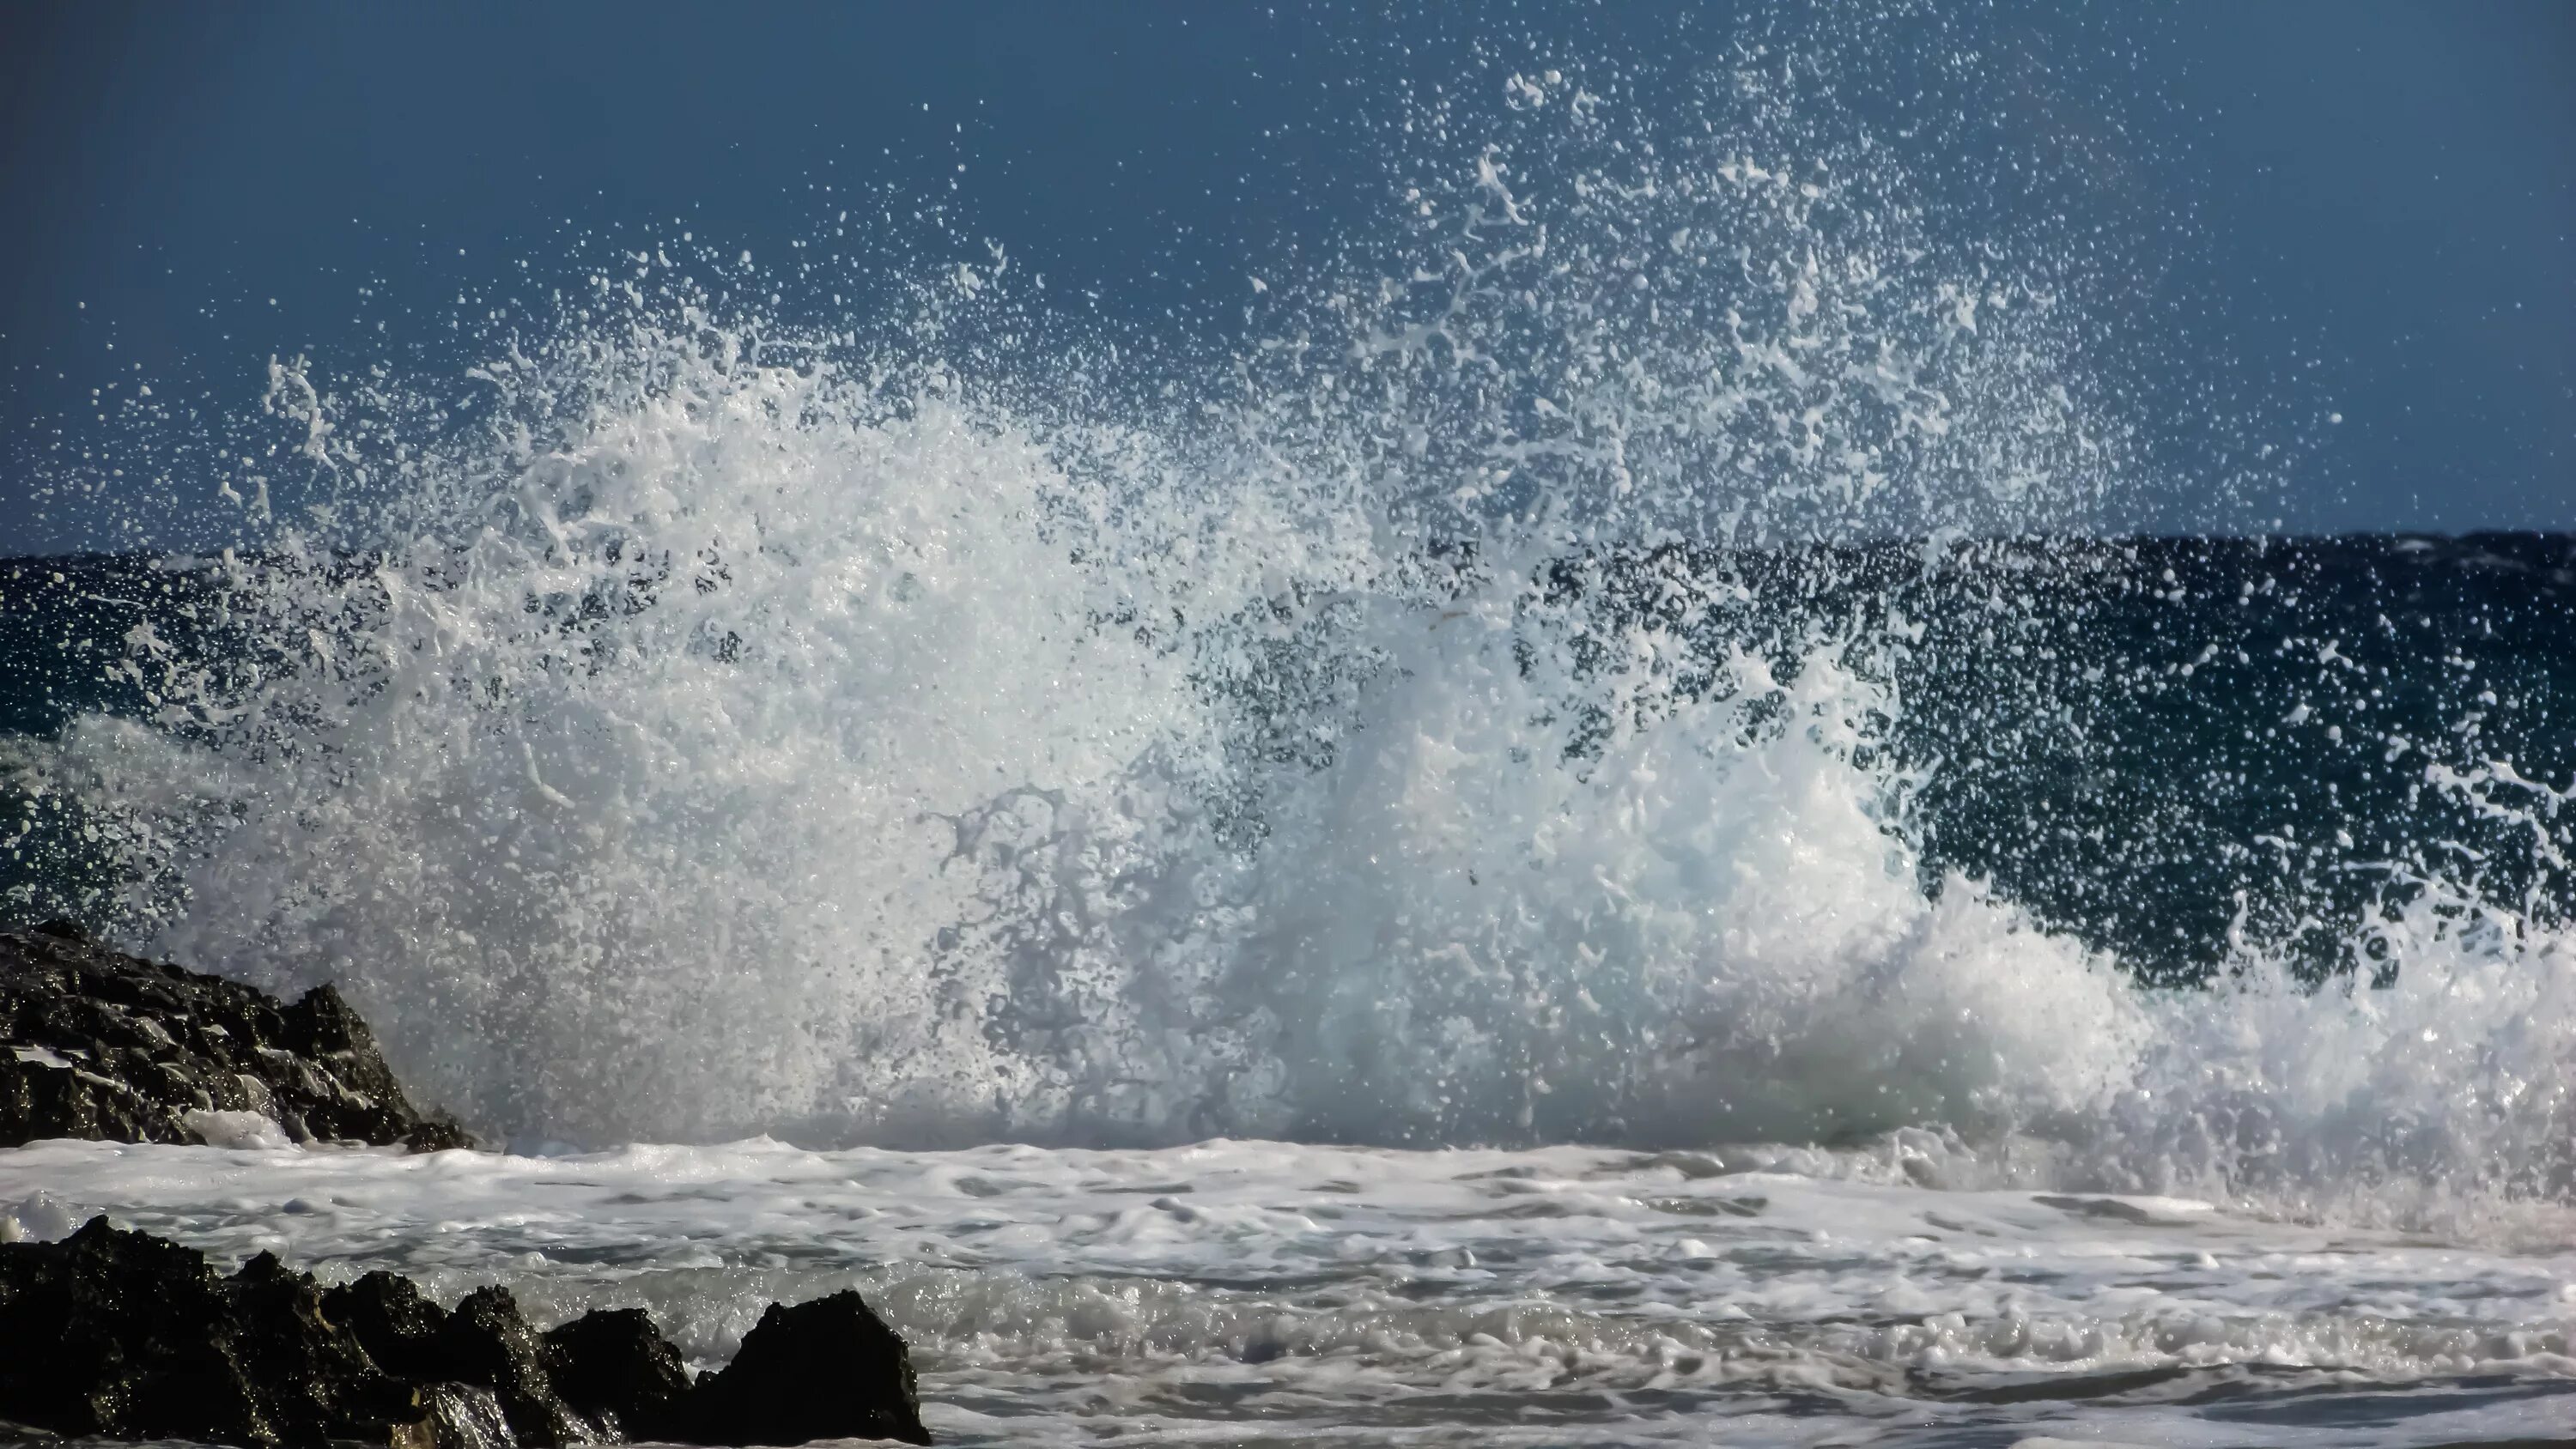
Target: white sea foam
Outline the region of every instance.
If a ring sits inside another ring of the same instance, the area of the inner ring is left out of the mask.
[[[1972,535],[2079,532],[2158,489],[2117,377],[2140,348],[2128,258],[2031,192],[1999,235],[2002,165],[1951,214],[1836,91],[1873,84],[1892,22],[1972,81],[1987,62],[1941,9],[1753,26],[1688,93],[1555,62],[1415,96],[1395,127],[1397,216],[1306,268],[1264,265],[1253,338],[1220,358],[1087,321],[981,243],[895,258],[920,283],[889,316],[838,316],[818,261],[768,273],[670,233],[591,245],[588,285],[485,332],[480,363],[451,378],[393,358],[273,366],[259,417],[60,489],[148,510],[171,457],[223,455],[173,485],[239,505],[250,538],[188,620],[218,652],[135,628],[121,677],[158,717],[91,717],[0,758],[123,877],[90,911],[127,944],[287,991],[333,979],[376,1026],[405,1084],[524,1155],[291,1149],[255,1120],[200,1122],[221,1148],[44,1143],[0,1153],[1,1241],[62,1237],[93,1211],[237,1258],[265,1249],[332,1276],[397,1266],[449,1296],[497,1279],[548,1322],[596,1305],[646,1304],[701,1366],[730,1354],[764,1301],[860,1285],[915,1344],[943,1443],[1636,1443],[1728,1442],[2426,1444],[2564,1437],[2576,1394],[2576,934],[2460,875],[2310,851],[2314,869],[2391,878],[2350,953],[2379,979],[2310,990],[2272,938],[2241,927],[2214,986],[2169,990],[1995,886],[1936,866],[1919,803],[1948,765],[1896,748],[1921,621],[1774,573],[1639,566],[1666,544],[1701,553],[1914,537],[1930,572]],[[2427,767],[2424,791],[2511,828],[2562,878],[2564,786],[2456,759]],[[1974,107],[1916,97],[1905,123],[1938,146],[1976,132]],[[1970,618],[2036,607],[2000,588],[1950,600]]]
[[[1920,1126],[1945,1145],[1919,1168],[1948,1184],[2197,1194],[2315,1216],[2454,1224],[2570,1192],[2576,1021],[2566,934],[2433,884],[2375,928],[2390,988],[2308,994],[2253,941],[2222,989],[2162,994],[1981,882],[1926,872],[1910,802],[1926,781],[1887,749],[1903,618],[1829,618],[1712,656],[1697,633],[1736,584],[1672,577],[1655,609],[1623,615],[1548,579],[1607,550],[1924,534],[2081,528],[2106,494],[2143,487],[2074,262],[2037,240],[1949,236],[1831,104],[1748,55],[1689,117],[1625,112],[1575,79],[1516,78],[1521,131],[1425,162],[1399,238],[1272,287],[1279,323],[1220,367],[1074,334],[996,258],[956,271],[883,326],[780,315],[637,254],[454,385],[272,373],[279,450],[330,504],[227,565],[237,654],[211,673],[142,630],[128,661],[159,721],[82,720],[23,768],[76,800],[131,878],[119,925],[137,945],[285,989],[338,980],[419,1092],[516,1143],[711,1140],[760,1130],[815,1143],[1175,1143],[1217,1134],[1405,1144],[1839,1142]]]
[[[540,1158],[319,1149],[252,1151],[51,1142],[0,1155],[0,1201],[45,1185],[44,1237],[95,1210],[234,1259],[269,1250],[335,1278],[391,1264],[451,1299],[484,1282],[503,1281],[541,1322],[612,1304],[647,1306],[699,1364],[727,1358],[766,1301],[858,1286],[912,1342],[943,1442],[1162,1442],[1237,1435],[1256,1417],[1293,1443],[1410,1436],[1461,1444],[1516,1430],[1549,1441],[1649,1442],[1707,1432],[1712,1408],[1744,1443],[1812,1442],[1818,1433],[2102,1433],[2164,1442],[2411,1443],[2533,1430],[2571,1402],[2576,1227],[2559,1214],[2554,1249],[2512,1252],[2432,1238],[2250,1218],[2171,1198],[1935,1189],[1912,1181],[1903,1140],[1830,1155],[1798,1148],[1655,1154],[1579,1149],[1392,1151],[1241,1141],[1137,1152],[994,1146],[952,1152],[804,1151],[767,1141]],[[2373,1424],[2302,1423],[2298,1404],[2321,1388],[2378,1385]]]

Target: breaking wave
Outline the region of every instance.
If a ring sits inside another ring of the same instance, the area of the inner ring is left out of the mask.
[[[670,236],[623,253],[456,381],[272,368],[269,442],[215,481],[251,515],[256,548],[164,563],[167,598],[123,642],[135,711],[87,714],[15,765],[118,862],[117,926],[158,953],[285,987],[339,980],[425,1095],[519,1141],[707,1140],[763,1130],[812,1140],[1174,1142],[1221,1134],[1370,1142],[1935,1142],[1939,1174],[2249,1196],[2300,1210],[2568,1195],[2576,1134],[2576,946],[2541,885],[2512,900],[2470,875],[2408,877],[2333,925],[2364,969],[2325,971],[2253,905],[2188,985],[1941,851],[1923,805],[1957,777],[1908,738],[1916,679],[1968,667],[1940,639],[2031,626],[2050,603],[1955,561],[2000,537],[2073,571],[2106,500],[2157,486],[2109,365],[2125,341],[2088,301],[2105,269],[2069,237],[1965,233],[1793,61],[1748,48],[1684,109],[1647,112],[1556,70],[1499,79],[1488,141],[1447,113],[1384,239],[1263,289],[1259,341],[1216,359],[1074,325],[997,251],[924,276],[895,322],[856,324],[770,302],[772,276]],[[2561,794],[2471,750],[2422,789],[2484,810],[2563,884]],[[1987,651],[1976,690],[2041,704],[2085,661]],[[1866,586],[1861,552],[1917,595]]]

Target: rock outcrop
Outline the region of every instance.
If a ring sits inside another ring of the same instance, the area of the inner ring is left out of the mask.
[[[789,1445],[820,1437],[879,1437],[926,1445],[906,1346],[852,1291],[789,1307],[771,1304],[732,1365],[692,1384],[679,1355],[641,1310],[599,1310],[541,1335],[529,1326],[506,1288],[484,1287],[448,1310],[401,1276],[381,1271],[327,1290],[264,1253],[229,1276],[218,1275],[196,1251],[95,1219],[59,1243],[0,1243],[0,1438],[42,1434],[133,1440],[178,1439],[276,1449],[355,1441],[404,1449],[560,1449],[577,1443],[656,1439],[712,1445]]]
[[[698,1441],[761,1445],[795,1445],[826,1438],[877,1438],[924,1445],[932,1442],[918,1415],[915,1374],[903,1341],[851,1290],[795,1305],[770,1304],[729,1365],[698,1382],[689,1404],[691,1436]],[[813,1393],[818,1382],[838,1385],[836,1394]]]
[[[189,1248],[113,1228],[101,1217],[58,1244],[0,1244],[0,1339],[13,1347],[0,1357],[0,1420],[56,1434],[131,1439],[184,1439],[253,1446],[319,1445],[334,1438],[458,1446],[468,1442],[435,1433],[411,1386],[379,1370],[354,1338],[329,1324],[315,1283],[263,1254],[229,1277],[220,1277]]]
[[[685,1440],[694,1430],[689,1402],[693,1384],[681,1357],[642,1309],[597,1310],[544,1334],[544,1362],[555,1388],[566,1404],[612,1434],[639,1441]],[[908,1357],[898,1344],[897,1352],[908,1366]]]
[[[90,942],[76,926],[53,922],[25,933],[0,933],[0,1147],[55,1137],[174,1143],[230,1143],[274,1134],[295,1141],[344,1141],[432,1150],[474,1145],[453,1121],[415,1111],[385,1063],[366,1025],[330,985],[320,986],[289,1005],[246,985],[123,954]]]

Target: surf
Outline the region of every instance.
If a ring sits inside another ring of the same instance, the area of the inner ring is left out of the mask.
[[[242,546],[164,562],[185,618],[145,608],[113,665],[128,702],[12,748],[13,777],[113,881],[80,903],[127,941],[283,990],[337,980],[424,1094],[521,1146],[720,1141],[763,1131],[814,1146],[1174,1145],[1217,1136],[1386,1146],[1896,1144],[1926,1182],[2202,1195],[2281,1213],[2402,1222],[2568,1200],[2576,1036],[2559,788],[2465,734],[2422,751],[2401,794],[2456,805],[2511,841],[2424,851],[2402,871],[2338,845],[2303,880],[2371,874],[2360,896],[2274,891],[2244,862],[2219,935],[2147,960],[2137,930],[2064,902],[2044,869],[1954,848],[1963,765],[1914,730],[1938,681],[2044,717],[2099,663],[2054,628],[2052,581],[2105,567],[2083,536],[2108,499],[2156,487],[2086,300],[2101,263],[2055,237],[1956,236],[1834,105],[1750,54],[1678,120],[1551,69],[1512,75],[1501,139],[1431,148],[1387,238],[1263,286],[1268,320],[1220,357],[1079,324],[995,249],[915,265],[905,308],[863,321],[767,302],[809,282],[673,236],[581,260],[582,283],[449,376],[273,363],[252,449],[208,479],[243,510]],[[2197,646],[2130,671],[2219,669],[2224,597],[2172,617]],[[1996,719],[1982,767],[2010,769],[2025,738]],[[2120,859],[2075,866],[2118,894]],[[2291,708],[2348,708],[2305,682]],[[2169,568],[2129,581],[2185,594]]]

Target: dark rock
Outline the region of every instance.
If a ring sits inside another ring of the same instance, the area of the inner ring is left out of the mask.
[[[219,1277],[196,1252],[138,1233],[116,1231],[101,1217],[59,1244],[0,1244],[0,1364],[0,1418],[57,1434],[128,1439],[180,1438],[253,1446],[305,1446],[345,1437],[389,1444],[396,1432],[420,1427],[411,1389],[380,1371],[355,1341],[326,1323],[315,1284],[264,1254],[230,1277]]]
[[[27,933],[0,933],[0,1147],[53,1137],[192,1144],[225,1135],[223,1119],[200,1114],[255,1113],[298,1141],[336,1140],[433,1150],[473,1145],[456,1123],[412,1108],[362,1020],[328,984],[286,1006],[246,985],[132,957],[92,944],[76,925],[51,921]]]
[[[421,1417],[415,1424],[396,1429],[388,1449],[515,1449],[503,1410],[489,1388],[451,1383],[434,1383],[416,1390],[415,1405]]]
[[[475,1291],[450,1312],[425,1296],[406,1278],[378,1270],[322,1295],[321,1308],[326,1317],[350,1336],[384,1372],[404,1380],[467,1386],[487,1392],[516,1444],[560,1447],[601,1437],[601,1427],[586,1420],[557,1393],[549,1373],[546,1346],[521,1315],[510,1292],[495,1285]]]
[[[266,1449],[295,1449],[351,1440],[406,1449],[547,1449],[601,1437],[556,1399],[538,1362],[539,1344],[504,1290],[486,1288],[451,1314],[421,1296],[407,1280],[380,1273],[328,1293],[265,1253],[223,1278],[196,1252],[140,1233],[115,1230],[101,1217],[60,1243],[0,1246],[0,1421],[51,1434],[122,1439],[185,1439]]]
[[[553,1383],[567,1405],[612,1434],[635,1440],[671,1440],[688,1432],[683,1410],[692,1384],[681,1357],[642,1309],[596,1310],[543,1334],[545,1362]]]
[[[449,1315],[445,1309],[422,1294],[410,1280],[380,1269],[323,1294],[322,1311],[329,1320],[351,1334],[380,1368],[396,1377],[415,1380],[436,1380],[451,1377],[442,1338]]]
[[[733,1363],[699,1381],[689,1401],[690,1437],[700,1444],[795,1445],[826,1438],[877,1438],[924,1445],[932,1442],[919,1417],[916,1378],[905,1343],[851,1290],[792,1306],[771,1304],[745,1339]]]
[[[732,1365],[691,1385],[679,1355],[640,1309],[598,1311],[538,1336],[504,1288],[485,1287],[446,1310],[401,1276],[379,1271],[327,1291],[266,1253],[221,1277],[198,1252],[94,1219],[63,1242],[0,1244],[0,1440],[50,1436],[190,1440],[263,1449],[314,1449],[338,1441],[405,1449],[559,1449],[596,1440],[661,1439],[712,1445],[795,1445],[819,1438],[880,1438],[927,1445],[907,1349],[852,1291],[791,1307],[770,1305]]]
[[[519,1445],[557,1447],[599,1438],[598,1429],[581,1421],[558,1396],[546,1371],[541,1340],[521,1315],[508,1289],[489,1285],[468,1295],[449,1316],[439,1343],[454,1371],[444,1376],[492,1390]]]

